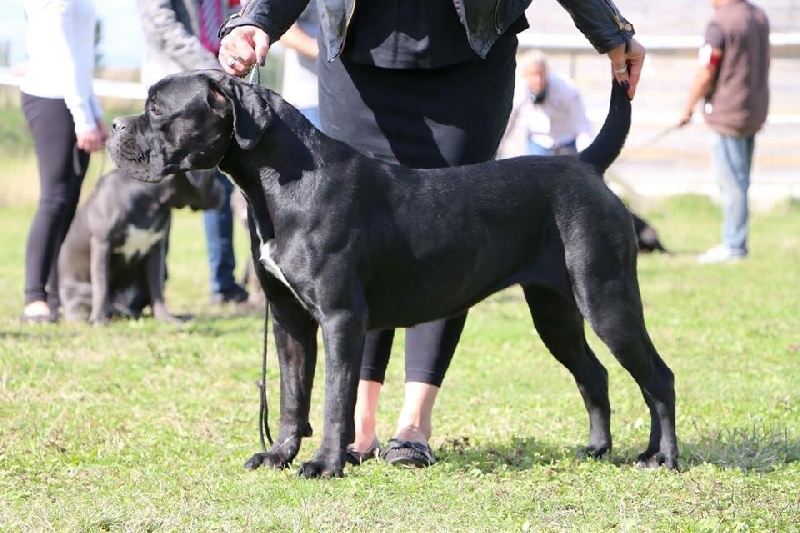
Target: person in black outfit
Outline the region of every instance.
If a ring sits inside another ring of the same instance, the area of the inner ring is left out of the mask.
[[[505,129],[513,98],[517,33],[529,27],[523,11],[531,1],[490,3],[479,0],[387,0],[380,2],[340,2],[317,0],[321,18],[318,72],[322,131],[367,155],[414,168],[436,168],[482,162],[493,158]],[[406,329],[406,396],[394,436],[380,454],[389,464],[428,466],[436,461],[428,442],[432,431],[431,417],[435,399],[453,355],[466,320],[466,314]],[[262,62],[270,47],[298,16],[308,1],[253,0],[223,25],[220,62],[228,73],[243,76],[256,61]],[[562,0],[578,26],[599,52],[608,54],[617,80],[630,82],[629,96],[633,97],[645,55],[644,49],[633,37],[633,29],[609,0]],[[356,438],[348,450],[348,461],[355,464],[376,456],[380,445],[375,432],[377,402],[393,342],[394,330],[368,332],[362,364],[355,418]]]

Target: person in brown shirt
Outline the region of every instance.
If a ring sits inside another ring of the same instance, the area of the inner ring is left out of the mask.
[[[699,53],[699,64],[680,123],[684,126],[690,122],[695,106],[700,100],[704,100],[703,110],[706,123],[711,130],[711,150],[720,191],[723,214],[722,229],[722,243],[698,257],[700,263],[717,263],[743,259],[748,255],[747,242],[749,210],[748,205],[748,191],[756,134],[766,121],[769,102],[769,89],[768,78],[770,63],[769,20],[761,8],[745,0],[710,0],[715,12],[706,28],[705,41]]]

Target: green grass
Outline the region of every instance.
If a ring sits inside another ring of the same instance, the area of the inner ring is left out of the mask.
[[[246,472],[241,465],[258,448],[257,413],[261,317],[209,309],[203,229],[199,213],[179,212],[171,241],[167,298],[172,311],[196,313],[196,319],[182,327],[160,325],[148,319],[96,328],[82,325],[21,326],[24,245],[32,207],[5,207],[0,231],[0,385],[0,531],[799,531],[800,517],[800,206],[790,202],[752,216],[751,259],[732,265],[698,266],[692,255],[715,243],[719,224],[718,209],[702,197],[669,198],[644,210],[676,255],[641,257],[639,271],[649,331],[658,349],[676,375],[681,472],[643,471],[631,466],[648,439],[648,413],[636,385],[592,334],[588,339],[610,373],[615,449],[608,461],[581,460],[575,456],[587,436],[587,417],[571,377],[544,349],[532,327],[518,289],[508,289],[474,308],[436,406],[433,445],[440,462],[432,468],[412,472],[377,463],[346,469],[346,478],[319,482],[297,479],[295,470]],[[379,436],[389,438],[402,400],[402,354],[397,344],[380,406]],[[298,461],[309,459],[320,439],[323,369],[319,366],[312,413],[313,436],[302,447]],[[275,352],[271,345],[267,383],[273,429],[277,427],[278,379]],[[245,255],[245,233],[237,227],[237,257]]]
[[[6,156],[13,155],[24,155],[33,152],[33,145],[24,117],[18,108],[0,108],[0,155]]]

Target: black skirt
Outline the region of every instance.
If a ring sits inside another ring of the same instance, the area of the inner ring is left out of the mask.
[[[353,62],[344,57],[331,62],[320,60],[318,65],[320,114],[323,132],[346,143],[365,154],[389,162],[397,162],[413,168],[437,168],[481,162],[493,159],[505,129],[512,105],[517,41],[516,34],[506,34],[496,42],[486,59],[476,59],[449,66],[431,69],[387,69]],[[326,57],[323,49],[319,57]]]

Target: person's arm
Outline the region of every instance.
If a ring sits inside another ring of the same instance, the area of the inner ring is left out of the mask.
[[[298,24],[293,24],[280,39],[281,44],[286,47],[295,50],[300,54],[310,58],[314,59],[318,56],[319,50],[317,40],[301,29]]]
[[[512,107],[503,137],[501,139],[496,156],[497,159],[503,159],[527,154],[527,138],[528,134],[526,126],[522,119],[523,109],[526,105],[530,105],[530,99],[528,85],[526,81],[521,75],[518,68],[515,80],[515,86]]]
[[[706,30],[705,43],[698,53],[698,65],[678,126],[684,126],[691,122],[696,104],[707,97],[713,90],[717,78],[719,66],[723,56],[724,38],[722,30],[716,24],[710,24]]]
[[[646,52],[643,46],[634,38],[635,30],[611,0],[557,0],[560,4],[571,16],[576,26],[598,52],[607,54],[611,63],[614,77],[621,84],[629,84],[628,95],[633,100],[639,82]]]
[[[296,21],[306,7],[309,0],[249,0],[240,12],[230,16],[220,28],[221,46],[218,58],[223,70],[232,75],[243,76],[254,63],[263,65],[271,44],[277,41]]]
[[[220,36],[223,37],[239,26],[255,26],[266,33],[270,43],[277,42],[281,37],[297,20],[310,0],[249,0],[239,12],[232,15],[227,19],[220,30]]]
[[[79,74],[82,69],[80,63],[88,58],[78,57],[77,40],[74,21],[77,16],[75,3],[69,0],[56,0],[48,5],[40,7],[37,15],[39,19],[37,27],[43,34],[39,38],[52,40],[51,47],[53,61],[62,66],[65,74],[60,81],[62,83],[65,102],[73,118],[76,133],[94,129],[96,125],[92,105],[91,79],[89,83],[79,79]]]
[[[711,91],[714,85],[718,68],[715,64],[707,66],[699,66],[696,71],[679,124],[683,126],[691,122],[695,107],[698,101],[703,100]],[[717,53],[721,55],[721,51],[717,49],[711,53]]]
[[[569,13],[576,26],[598,52],[605,54],[621,45],[628,43],[635,33],[633,26],[624,18],[612,0],[558,0],[559,4]]]
[[[200,39],[189,31],[177,20],[170,0],[137,0],[137,6],[140,14],[142,31],[146,41],[157,48],[161,49],[177,63],[187,70],[205,68],[220,68],[214,55],[204,47]]]
[[[60,81],[63,85],[64,100],[73,118],[78,149],[90,152],[102,149],[106,140],[105,129],[101,126],[103,116],[92,87],[91,73],[85,80],[83,72],[91,72],[91,63],[94,57],[80,57],[75,30],[76,7],[74,2],[67,0],[56,0],[40,8],[37,16],[42,18],[37,26],[43,33],[42,38],[51,40],[52,60],[63,66],[64,75]]]

